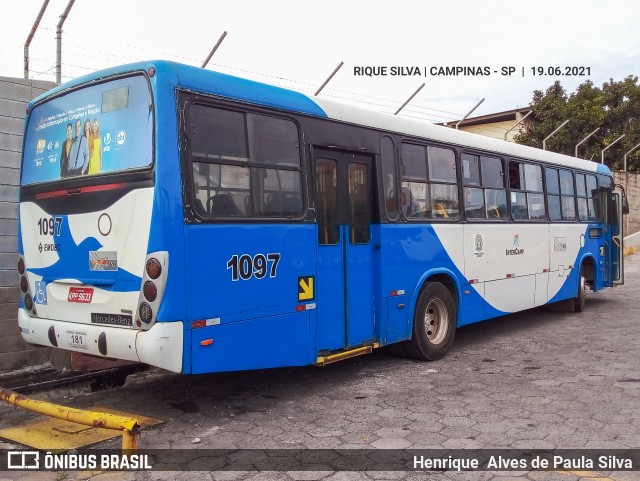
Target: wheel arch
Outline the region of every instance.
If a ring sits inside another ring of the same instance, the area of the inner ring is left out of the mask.
[[[586,280],[594,291],[598,284],[597,281],[597,277],[598,275],[596,265],[596,260],[591,253],[583,255],[579,261],[578,265],[575,266],[579,276],[582,271]]]
[[[456,275],[451,271],[447,269],[432,269],[425,272],[418,282],[411,299],[410,311],[412,314],[410,318],[409,332],[412,332],[415,314],[415,312],[420,295],[428,283],[433,282],[438,282],[444,285],[449,291],[453,299],[456,310],[456,326],[457,324],[457,313],[460,312],[461,306],[461,298],[460,294],[461,290],[461,286]]]

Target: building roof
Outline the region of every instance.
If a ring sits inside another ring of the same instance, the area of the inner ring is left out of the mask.
[[[489,114],[481,116],[468,118],[460,123],[459,127],[486,124],[507,121],[511,120],[515,122],[517,119],[517,114],[526,115],[531,109],[531,107],[526,107],[518,108],[511,110]],[[454,127],[458,122],[458,120],[451,121],[439,124],[449,127]],[[528,119],[535,120],[535,115],[531,115]]]

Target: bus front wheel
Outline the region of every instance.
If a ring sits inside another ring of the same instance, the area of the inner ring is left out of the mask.
[[[438,282],[433,282],[426,284],[419,297],[414,316],[413,330],[411,340],[407,343],[406,348],[409,354],[416,359],[432,361],[437,360],[445,356],[453,341],[456,328],[456,309],[453,297],[445,285]]]

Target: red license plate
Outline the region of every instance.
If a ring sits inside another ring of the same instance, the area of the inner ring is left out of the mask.
[[[94,290],[93,288],[75,287],[70,287],[68,295],[68,302],[85,303],[91,303]]]

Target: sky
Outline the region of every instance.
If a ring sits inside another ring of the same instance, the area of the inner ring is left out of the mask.
[[[434,123],[459,119],[484,98],[471,117],[529,106],[534,90],[545,90],[558,79],[569,94],[588,79],[598,87],[610,79],[619,80],[640,73],[640,2],[633,0],[542,0],[368,1],[350,0],[273,0],[217,1],[183,0],[176,2],[141,0],[76,0],[65,22],[62,37],[62,82],[110,66],[142,60],[165,59],[200,66],[224,31],[228,33],[207,68],[312,94],[341,62],[345,63],[319,95],[374,110],[394,113],[424,82],[424,86],[400,114]],[[0,33],[0,77],[23,77],[23,46],[44,1],[23,0],[4,4]],[[51,0],[30,47],[30,78],[55,81],[56,25],[69,0]],[[503,68],[514,67],[510,75],[502,75]],[[555,67],[567,75],[555,76]],[[459,75],[449,75],[461,66]]]

